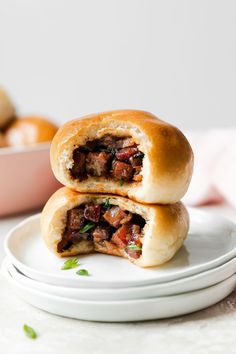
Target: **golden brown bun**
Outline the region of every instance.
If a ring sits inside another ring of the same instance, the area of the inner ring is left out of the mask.
[[[44,208],[41,217],[41,230],[45,243],[52,252],[61,257],[70,256],[75,256],[81,253],[89,253],[94,250],[94,246],[86,240],[77,245],[73,245],[70,249],[61,253],[57,253],[57,245],[60,241],[64,230],[67,216],[67,210],[77,207],[81,204],[94,202],[99,204],[104,203],[108,197],[111,205],[118,205],[124,210],[139,214],[146,220],[146,224],[143,230],[143,239],[142,254],[139,259],[134,259],[130,257],[122,250],[116,253],[116,255],[128,258],[137,265],[143,267],[156,266],[164,263],[171,259],[181,246],[188,233],[189,223],[189,219],[187,211],[181,202],[170,205],[143,205],[125,198],[111,195],[91,194],[80,194],[65,187],[63,187],[51,196]],[[95,251],[112,254],[112,251],[107,252],[106,248],[97,246]]]
[[[6,144],[9,146],[13,146],[32,145],[38,143],[51,141],[53,138],[57,130],[57,126],[49,121],[43,118],[34,116],[28,116],[26,117],[21,117],[11,124],[7,130],[5,134]]]
[[[0,134],[0,148],[3,147],[5,147],[6,146],[5,141],[4,135],[1,133]]]
[[[0,129],[2,129],[11,121],[12,121],[15,115],[15,108],[13,104],[8,96],[4,90],[0,89]]]
[[[67,123],[59,129],[52,142],[51,149],[51,163],[53,171],[57,179],[64,185],[79,192],[100,193],[110,193],[125,196],[143,203],[160,203],[164,204],[175,203],[183,197],[187,190],[191,179],[193,166],[193,155],[192,150],[185,136],[175,127],[160,120],[150,113],[142,111],[124,110],[119,111],[107,112],[84,117]],[[136,143],[139,144],[139,148],[145,155],[143,162],[142,177],[142,182],[137,182],[125,183],[121,187],[119,181],[97,177],[90,177],[85,180],[80,182],[72,178],[69,169],[73,164],[72,153],[75,148],[86,143],[87,140],[98,139],[107,134],[118,136],[131,136]]]

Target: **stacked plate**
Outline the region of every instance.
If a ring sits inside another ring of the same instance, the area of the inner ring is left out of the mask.
[[[27,219],[21,223],[10,232],[6,240],[5,248],[7,256],[2,265],[2,271],[14,290],[27,302],[39,308],[55,314],[85,320],[118,322],[123,321],[136,321],[171,317],[185,314],[205,308],[216,303],[221,300],[233,291],[236,285],[236,226],[227,220],[196,209],[189,209],[191,223],[188,237],[183,247],[171,261],[161,267],[142,269],[121,258],[99,254],[92,254],[79,257],[79,267],[68,270],[62,270],[65,259],[59,259],[49,252],[41,239],[39,219],[41,215],[36,215]],[[89,276],[78,276],[75,271],[83,267],[89,271]]]

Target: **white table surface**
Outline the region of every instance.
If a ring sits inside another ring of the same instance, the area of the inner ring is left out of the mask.
[[[81,321],[55,316],[37,309],[27,304],[16,296],[11,290],[4,278],[0,274],[0,354],[32,354],[36,353],[45,354],[82,354],[86,353],[111,354],[129,354],[133,353],[162,354],[179,354],[199,354],[236,353],[236,293],[234,292],[227,298],[216,305],[193,314],[171,319],[134,323],[100,323]],[[0,219],[0,262],[4,256],[3,244],[6,233],[13,226],[30,214]],[[227,206],[222,207],[209,207],[205,208],[226,216],[236,222],[236,211]],[[38,332],[38,338],[34,340],[29,339],[23,334],[22,327],[25,322]]]

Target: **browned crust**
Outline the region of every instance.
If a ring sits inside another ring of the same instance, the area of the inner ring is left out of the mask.
[[[26,145],[30,145],[43,142],[47,142],[51,141],[56,133],[58,128],[55,124],[44,118],[36,116],[25,116],[15,119],[13,122],[8,128],[5,133],[5,140],[7,145],[10,146]]]
[[[173,126],[161,120],[150,113],[142,111],[125,110],[100,113],[80,118],[67,123],[59,129],[52,142],[51,149],[51,163],[53,171],[56,177],[60,182],[68,187],[81,192],[102,193],[112,193],[127,196],[142,203],[173,203],[181,199],[186,192],[191,179],[193,166],[193,155],[192,150],[187,140],[180,130]],[[108,131],[112,134],[120,136],[132,136],[136,143],[140,144],[140,149],[146,154],[144,159],[148,159],[148,163],[143,168],[143,182],[128,184],[121,188],[119,182],[110,184],[107,180],[101,178],[92,185],[85,180],[81,182],[74,181],[69,174],[66,174],[62,167],[61,162],[63,154],[71,150],[77,146],[85,143],[88,138],[99,138],[103,131]]]

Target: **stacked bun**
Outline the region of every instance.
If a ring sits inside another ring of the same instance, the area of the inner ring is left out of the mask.
[[[100,252],[125,257],[139,266],[144,267],[159,265],[171,259],[181,246],[188,233],[189,224],[188,213],[180,200],[187,191],[192,176],[193,162],[193,154],[190,146],[184,135],[176,128],[164,122],[148,112],[128,110],[100,113],[69,122],[59,129],[52,142],[51,151],[51,165],[56,178],[65,186],[55,193],[48,201],[42,213],[41,223],[44,240],[50,249],[59,256],[74,256],[83,253]]]

